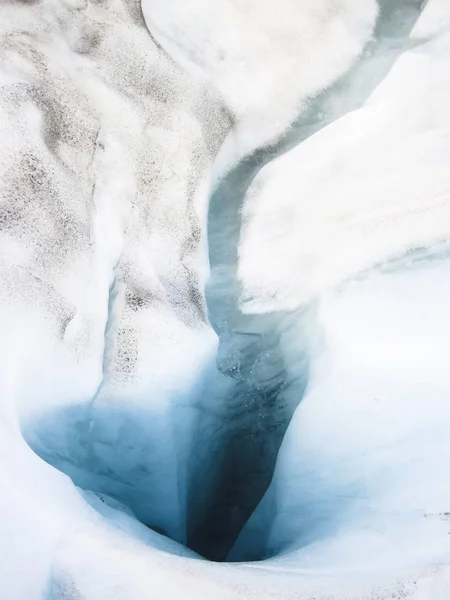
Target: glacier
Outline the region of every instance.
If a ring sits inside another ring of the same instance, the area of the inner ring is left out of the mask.
[[[264,0],[255,7],[253,0],[111,0],[41,0],[0,3],[0,190],[0,321],[1,325],[0,428],[0,589],[5,600],[140,600],[151,598],[445,599],[449,585],[449,486],[445,476],[449,458],[449,343],[450,119],[450,8],[445,0]]]

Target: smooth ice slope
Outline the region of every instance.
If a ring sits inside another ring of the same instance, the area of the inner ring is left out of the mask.
[[[438,253],[423,251],[352,281],[322,296],[317,306],[317,326],[323,335],[312,360],[308,390],[291,423],[280,453],[273,483],[257,511],[241,536],[240,543],[247,553],[253,545],[265,546],[267,555],[279,555],[278,562],[336,573],[385,570],[393,572],[423,563],[445,563],[449,559],[448,536],[448,512],[450,489],[445,473],[450,456],[448,437],[450,379],[448,370],[449,332],[446,314],[450,293],[448,283],[450,264],[448,246]],[[239,557],[239,542],[232,557]]]

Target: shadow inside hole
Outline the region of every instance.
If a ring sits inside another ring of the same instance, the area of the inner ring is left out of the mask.
[[[287,377],[277,335],[241,335],[241,348],[233,344],[236,362],[232,377],[221,372],[212,364],[192,395],[176,399],[164,410],[143,401],[138,404],[126,399],[99,399],[95,402],[58,407],[22,424],[22,430],[27,443],[44,460],[69,476],[77,487],[113,497],[132,510],[137,519],[154,530],[184,545],[210,560],[225,561],[239,534],[269,486],[282,440],[306,384],[307,360],[302,365],[302,374],[292,380]],[[226,361],[228,368],[231,363],[229,354]]]

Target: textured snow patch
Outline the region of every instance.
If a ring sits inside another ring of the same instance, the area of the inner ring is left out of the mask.
[[[221,0],[214,2],[206,0],[177,0],[170,2],[155,0],[143,0],[142,7],[150,31],[177,60],[200,78],[207,78],[219,92],[239,125],[235,141],[241,154],[280,134],[294,119],[307,100],[329,85],[350,66],[370,37],[377,12],[377,3],[373,0],[323,0],[313,3],[303,0],[262,1],[255,4],[253,0]]]
[[[390,72],[362,108],[343,117],[308,139],[295,149],[266,166],[249,189],[244,209],[245,228],[241,239],[239,273],[243,283],[244,311],[289,309],[309,300],[321,291],[370,266],[415,247],[426,246],[439,242],[448,236],[450,219],[450,191],[448,167],[450,120],[447,104],[450,88],[448,33],[444,33],[450,17],[446,3],[432,2],[427,6],[410,39],[410,48],[397,59]]]

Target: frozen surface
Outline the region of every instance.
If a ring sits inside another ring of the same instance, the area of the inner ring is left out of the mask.
[[[393,570],[425,561],[439,563],[448,562],[448,549],[450,486],[444,474],[450,455],[448,436],[450,378],[448,372],[449,330],[446,315],[449,298],[450,247],[437,254],[422,252],[370,273],[364,278],[345,283],[338,290],[322,295],[317,308],[317,325],[323,333],[312,362],[308,389],[284,440],[272,486],[239,541],[253,543],[263,534],[267,555],[282,554],[278,560],[313,568],[357,571],[383,568]]]
[[[5,600],[84,600],[325,598],[447,600],[450,493],[447,481],[448,378],[449,230],[449,180],[450,10],[445,0],[430,0],[419,18],[422,3],[343,0],[262,2],[219,0],[161,1],[136,0],[0,2],[0,481],[0,590]],[[239,538],[229,558],[274,558],[250,565],[212,564],[181,544],[212,549],[223,559],[270,481],[285,428],[301,398],[279,455],[272,484]],[[264,167],[247,192],[246,187],[269,156],[257,146],[275,141],[279,150],[298,141],[298,147]],[[250,151],[250,170],[220,186],[226,167]],[[319,125],[295,138],[312,114]],[[283,133],[295,117],[301,128]],[[364,60],[375,45],[375,62]],[[376,46],[380,31],[389,43]],[[210,189],[219,181],[208,209]]]
[[[247,224],[241,237],[239,270],[242,286],[242,310],[253,313],[291,308],[309,302],[316,308],[312,321],[319,335],[311,354],[308,387],[282,445],[272,485],[235,546],[231,558],[252,558],[252,549],[264,547],[275,568],[325,570],[330,573],[385,570],[393,572],[422,564],[448,563],[448,511],[450,491],[444,475],[450,454],[446,431],[449,420],[448,322],[450,203],[448,168],[450,122],[445,100],[450,93],[449,71],[441,66],[449,59],[449,41],[445,24],[450,22],[450,11],[444,2],[430,2],[412,33],[410,45],[362,109],[339,120],[263,169],[248,191],[244,211]]]
[[[244,230],[241,241],[239,271],[243,284],[243,299],[246,311],[291,308],[308,301],[319,292],[375,264],[419,246],[428,246],[446,239],[450,219],[448,158],[449,114],[445,104],[450,88],[450,71],[442,66],[448,62],[449,41],[445,28],[449,18],[444,3],[437,1],[428,5],[410,36],[409,48],[402,54],[362,108],[339,119],[266,167],[249,189],[244,209]]]
[[[172,56],[197,77],[208,81],[217,89],[237,124],[222,151],[218,165],[228,164],[230,157],[241,156],[280,134],[306,106],[309,99],[336,80],[354,61],[371,35],[378,9],[375,0],[323,0],[313,3],[306,0],[262,0],[255,6],[253,0],[171,0],[142,0],[143,12],[150,30]]]

